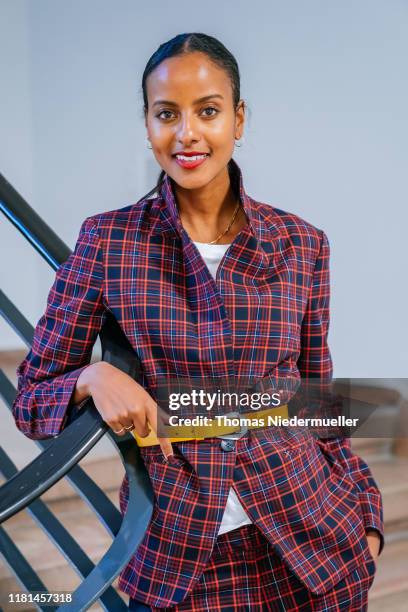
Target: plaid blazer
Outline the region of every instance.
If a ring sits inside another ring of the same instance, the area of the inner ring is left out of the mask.
[[[157,197],[141,200],[134,205],[88,217],[82,225],[74,251],[57,271],[44,314],[38,322],[31,350],[18,368],[18,393],[12,409],[17,427],[31,439],[59,435],[71,413],[78,408],[70,400],[79,374],[89,364],[92,349],[107,312],[113,313],[142,362],[144,387],[154,396],[158,377],[246,377],[262,380],[290,377],[332,377],[332,362],[327,342],[329,319],[329,245],[325,233],[294,214],[251,199],[244,190],[241,172],[233,158],[229,164],[232,183],[240,198],[248,220],[223,257],[214,280],[196,247],[181,225],[171,181],[167,175]],[[232,483],[244,508],[301,582],[316,594],[328,591],[367,557],[366,528],[376,529],[381,535],[381,552],[384,545],[382,497],[366,462],[351,452],[349,438],[320,439],[289,428],[251,430],[237,442],[235,452],[222,451],[219,438],[173,443],[175,458],[165,464],[159,446],[140,448],[156,494],[153,515],[143,541],[120,576],[119,588],[142,602],[155,607],[172,606],[182,601],[198,580],[210,556]],[[120,493],[121,512],[126,510],[129,487],[125,476]]]

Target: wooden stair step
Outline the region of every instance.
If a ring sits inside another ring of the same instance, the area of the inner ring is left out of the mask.
[[[383,551],[377,559],[377,569],[373,584],[369,592],[369,611],[373,612],[374,610],[390,612],[395,609],[399,612],[403,610],[408,610],[408,531],[399,534],[395,533],[387,537]],[[405,601],[405,607],[395,608],[389,607],[392,605],[397,605],[398,601]],[[401,598],[404,593],[405,600]]]
[[[112,539],[94,513],[81,498],[49,502],[46,504],[72,536],[92,559],[97,559],[104,553],[111,543]],[[10,537],[16,545],[27,557],[36,569],[45,569],[59,565],[65,565],[65,558],[52,543],[47,536],[37,524],[34,519],[25,512],[21,512],[6,522],[4,527]],[[118,508],[118,494],[114,492],[107,495]],[[2,576],[2,569],[0,565],[0,579]]]
[[[351,445],[353,452],[361,456],[363,455],[369,457],[377,457],[390,456],[393,442],[393,439],[389,438],[374,438],[368,437],[366,438],[351,438]]]
[[[369,591],[368,606],[368,612],[403,612],[408,610],[408,589],[406,590],[400,591],[386,595],[383,597],[377,599],[373,599],[370,595]]]
[[[386,533],[398,532],[408,530],[408,458],[404,457],[391,457],[374,461],[363,455],[360,455],[368,464],[382,494],[384,509],[384,520]]]

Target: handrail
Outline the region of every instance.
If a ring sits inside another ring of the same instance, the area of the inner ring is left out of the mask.
[[[34,329],[28,321],[5,294],[0,288],[0,312],[5,320],[13,329],[20,338],[29,347],[31,346],[33,338]]]
[[[76,611],[85,610],[105,592],[132,556],[143,538],[153,512],[154,495],[150,480],[138,447],[130,433],[120,438],[114,434],[100,416],[90,398],[81,409],[77,418],[52,440],[38,440],[47,446],[43,453],[0,488],[0,498],[8,501],[1,506],[3,517],[9,517],[25,507],[61,478],[79,468],[78,461],[87,454],[100,438],[107,433],[117,445],[129,482],[129,497],[127,509],[113,543],[100,561],[73,594],[73,603],[62,605],[59,609]],[[55,271],[68,257],[71,251],[67,247],[1,174],[0,175],[0,209]],[[102,349],[102,359],[121,369],[137,380],[142,380],[143,374],[140,361],[112,314],[109,312],[100,334]],[[2,293],[1,306],[8,313],[6,317],[24,339],[29,341],[29,329],[24,318]],[[6,388],[5,392],[11,400],[10,381],[3,376],[0,381]],[[13,491],[21,486],[23,493],[19,498]],[[24,483],[26,477],[34,482]],[[43,459],[52,460],[48,464]],[[40,477],[40,483],[34,481]]]
[[[69,610],[73,612],[85,611],[106,591],[132,556],[142,540],[152,515],[154,496],[148,475],[139,448],[130,434],[119,440],[116,440],[129,482],[129,497],[127,509],[120,526],[110,547],[102,558],[72,595],[72,603],[62,605],[57,610]],[[75,424],[81,429],[85,416],[90,416],[89,420],[98,422],[100,416],[96,409],[91,407],[90,414],[85,413],[79,417],[58,436],[50,440],[42,440],[38,442],[50,442],[45,451],[25,468],[0,487],[0,500],[5,499],[4,509],[0,501],[0,509],[5,520],[30,504],[36,504],[38,496],[38,484],[32,475],[37,469],[39,473],[36,477],[41,481],[41,470],[50,472],[46,482],[45,491],[55,483],[56,477],[52,467],[47,467],[49,461],[59,465],[64,457],[64,446],[60,446],[62,437],[69,443],[68,432],[72,435],[73,454],[75,451]],[[23,498],[15,500],[15,492],[23,489]],[[108,609],[120,612],[120,608],[116,606]],[[83,441],[79,440],[77,445],[83,449]],[[60,473],[66,470],[60,467]],[[82,435],[86,439],[88,434]]]
[[[72,565],[77,574],[82,578],[86,578],[91,572],[94,569],[95,565],[89,557],[81,548],[69,532],[42,500],[38,499],[30,504],[28,511],[36,522],[43,528],[59,550]],[[16,554],[16,547],[4,537],[1,546],[3,549],[3,554],[8,563],[13,565],[13,570],[19,578],[18,562],[15,561]],[[107,609],[115,609],[123,603],[120,597],[111,586],[101,595],[101,600]],[[0,446],[0,459],[1,471],[5,477],[11,478],[18,473],[16,466],[8,457],[4,450]],[[28,566],[25,571],[29,575],[31,580],[37,580],[39,576]],[[32,590],[38,590],[46,591],[44,584],[41,589],[37,588]]]
[[[28,591],[35,592],[46,592],[47,590],[44,584],[15,545],[6,531],[0,526],[0,550],[3,551],[4,557],[10,562],[12,566],[16,568],[15,575],[19,583]]]
[[[3,485],[0,489],[0,524],[23,509],[49,489],[68,473],[93,447],[103,436],[107,432],[108,426],[97,411],[91,399],[87,403],[83,415],[62,431],[60,435],[54,438],[47,448],[37,457]]]
[[[129,481],[129,496],[127,509],[119,532],[108,550],[91,573],[81,584],[73,594],[72,602],[62,605],[58,610],[73,612],[84,612],[93,603],[97,600],[106,589],[116,578],[137,549],[143,538],[151,518],[154,499],[154,493],[139,449],[132,436],[126,436],[119,443],[121,455]]]
[[[118,533],[122,520],[122,515],[116,507],[106,495],[81,467],[77,463],[65,476],[76,491],[96,514],[109,534],[113,537]],[[0,386],[1,394],[6,405],[11,410],[14,399],[16,395],[16,390],[12,383],[9,381],[2,370],[0,370]],[[47,449],[54,442],[54,438],[34,440],[37,446],[43,449]],[[39,455],[38,459],[44,455]],[[20,483],[16,483],[19,487]],[[35,486],[33,481],[32,486]]]
[[[67,259],[70,253],[70,249],[44,221],[19,193],[13,187],[0,172],[0,209],[11,222],[22,234],[35,249],[55,271]]]

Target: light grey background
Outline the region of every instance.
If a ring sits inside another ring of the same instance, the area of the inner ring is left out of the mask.
[[[407,221],[407,110],[408,2],[391,0],[281,2],[253,0],[191,2],[86,0],[1,0],[0,5],[0,58],[2,87],[0,121],[0,170],[72,249],[85,216],[134,203],[152,187],[159,170],[146,146],[140,85],[144,65],[160,43],[183,31],[201,31],[218,37],[236,55],[242,75],[242,95],[251,109],[243,147],[234,155],[243,170],[245,188],[252,197],[296,213],[325,231],[331,243],[332,292],[330,341],[336,377],[406,377],[408,369],[406,233]],[[2,253],[1,285],[33,324],[41,316],[54,275],[10,225],[2,222],[0,237]],[[2,350],[22,346],[2,322],[0,328]]]

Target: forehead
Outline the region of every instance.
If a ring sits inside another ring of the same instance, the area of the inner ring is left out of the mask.
[[[156,99],[164,98],[173,101],[193,99],[213,93],[222,94],[227,101],[232,97],[232,88],[228,73],[209,59],[207,55],[199,52],[194,52],[166,59],[150,74],[146,81],[146,85],[149,105],[154,103]]]

